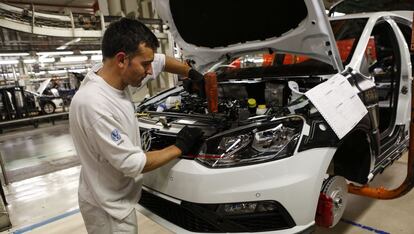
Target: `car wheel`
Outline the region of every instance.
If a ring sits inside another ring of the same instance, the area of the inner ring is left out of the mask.
[[[47,102],[43,105],[42,109],[43,113],[47,114],[51,114],[55,112],[56,107],[55,106],[52,102]]]
[[[316,223],[320,226],[330,228],[335,226],[341,219],[347,204],[348,198],[348,185],[344,177],[340,176],[331,176],[323,182],[322,188],[319,199],[318,204],[316,218]]]

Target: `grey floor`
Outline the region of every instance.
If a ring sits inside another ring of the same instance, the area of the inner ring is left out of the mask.
[[[78,160],[74,153],[73,144],[68,131],[67,120],[53,125],[48,124],[42,125],[38,129],[26,128],[0,135],[0,151],[10,178],[14,181],[5,187],[6,196],[10,205],[7,207],[13,227],[9,230],[1,233],[54,233],[58,234],[69,233],[86,233],[83,222],[78,209],[77,200],[77,191],[79,171]],[[397,233],[410,234],[414,233],[414,190],[403,197],[392,200],[379,200],[350,195],[350,199],[342,221],[332,229],[317,228],[316,233]],[[375,179],[374,184],[392,188],[397,187],[405,177],[406,171],[406,157],[403,157]],[[139,233],[150,234],[171,232],[142,215],[138,212]],[[41,176],[32,177],[38,174]]]
[[[54,122],[56,124],[46,123],[42,124],[36,129],[31,126],[23,127],[16,129],[8,129],[8,132],[0,135],[0,154],[6,170],[6,176],[9,182],[14,182],[62,169],[68,168],[74,166],[79,165],[79,160],[76,155],[72,139],[69,133],[68,120]]]

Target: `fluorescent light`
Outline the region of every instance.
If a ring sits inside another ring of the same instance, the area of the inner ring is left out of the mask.
[[[53,58],[39,58],[39,62],[42,63],[48,63],[55,62],[55,59]]]
[[[48,56],[55,55],[72,55],[73,53],[73,51],[54,51],[50,52],[37,52],[36,54],[40,56],[44,55]]]
[[[14,77],[14,73],[0,73],[0,76]],[[19,76],[20,74],[21,73],[16,73],[16,76]]]
[[[91,50],[87,51],[80,51],[81,54],[102,54],[102,51],[100,50]]]
[[[47,73],[45,71],[41,71],[37,73],[33,72],[28,72],[28,74],[41,75],[43,75]]]
[[[92,55],[91,58],[91,60],[96,61],[102,61],[103,56],[101,55]]]
[[[65,70],[51,70],[53,71],[48,71],[49,74],[60,74],[67,73],[67,71]]]
[[[18,60],[2,60],[1,62],[0,60],[0,65],[5,65],[18,64]]]
[[[0,57],[11,56],[27,56],[30,54],[28,53],[0,53]]]
[[[48,63],[55,62],[55,59],[53,58],[40,57],[38,60],[34,59],[26,59],[22,61],[26,64],[31,64],[35,63],[39,61],[41,63]]]
[[[88,59],[87,56],[69,56],[65,57],[61,57],[60,61],[63,62],[77,62],[86,61]]]
[[[25,59],[22,61],[26,64],[32,64],[36,62],[36,59]]]
[[[88,69],[71,69],[67,71],[71,72],[75,72],[79,73],[88,71]]]
[[[67,42],[61,46],[55,49],[59,50],[63,50],[65,49],[70,45],[78,42],[82,39],[80,38],[76,38],[72,40],[68,42]]]

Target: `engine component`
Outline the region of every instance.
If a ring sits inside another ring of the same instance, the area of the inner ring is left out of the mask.
[[[174,108],[174,106],[177,110],[179,108],[177,107],[181,105],[181,96],[169,96],[166,100],[165,104],[167,109]]]
[[[228,98],[235,99],[239,100],[244,99],[249,96],[245,87],[245,86],[233,84],[220,84],[219,89],[219,98]]]
[[[212,113],[217,113],[218,111],[218,90],[217,77],[215,73],[211,72],[205,74],[205,90],[207,98],[208,108],[209,112]]]
[[[268,105],[273,106],[283,106],[284,102],[283,103],[284,97],[284,91],[285,85],[281,84],[273,83],[268,82],[270,83],[266,83],[265,94],[265,98]]]
[[[256,110],[256,115],[263,115],[265,114],[267,110],[266,105],[262,104],[263,105],[258,105],[257,109]]]
[[[293,81],[289,81],[288,84],[288,86],[291,92],[290,101],[291,102],[292,102],[301,97],[305,94],[303,92],[302,94],[299,90],[299,86],[297,82]]]
[[[253,98],[249,98],[247,102],[248,104],[248,108],[250,112],[251,115],[254,115],[256,112],[256,108],[257,104],[255,99]]]

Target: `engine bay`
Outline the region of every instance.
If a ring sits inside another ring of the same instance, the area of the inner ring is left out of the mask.
[[[206,146],[203,152],[209,158],[211,154],[216,155],[223,154],[212,149],[220,149],[219,144],[222,144],[224,148],[234,148],[237,152],[238,158],[248,162],[256,159],[250,155],[256,155],[261,161],[268,154],[274,156],[283,157],[289,155],[296,144],[303,124],[303,120],[311,115],[312,106],[303,93],[322,82],[323,77],[295,77],[293,78],[283,78],[228,80],[217,82],[216,91],[216,102],[209,96],[204,97],[199,93],[189,92],[182,85],[165,91],[143,102],[137,109],[139,117],[142,146],[144,151],[161,149],[175,143],[176,135],[181,129],[185,125],[202,129],[205,140],[196,145],[194,153]],[[228,162],[223,159],[218,159],[211,159],[197,159],[208,166],[219,167],[233,164],[233,159]],[[280,147],[277,151],[273,150],[270,154],[271,147]],[[205,94],[210,91],[206,83]],[[212,110],[212,103],[216,104],[214,113]],[[192,157],[185,155],[181,158]],[[263,148],[262,152],[257,148]],[[239,131],[244,133],[239,135]],[[213,95],[211,91],[209,95]],[[223,137],[227,135],[231,137]]]
[[[138,112],[145,113],[149,113],[155,116],[167,116],[168,123],[177,118],[189,118],[202,116],[211,120],[219,120],[224,130],[247,124],[270,116],[275,117],[279,117],[291,114],[300,113],[306,115],[308,110],[304,109],[302,105],[297,104],[304,102],[304,92],[324,81],[321,77],[295,77],[293,78],[264,78],[219,81],[217,87],[217,111],[213,113],[209,110],[208,98],[205,98],[196,93],[189,93],[181,87],[174,88],[166,91],[158,95],[151,99],[144,101],[138,108]]]

